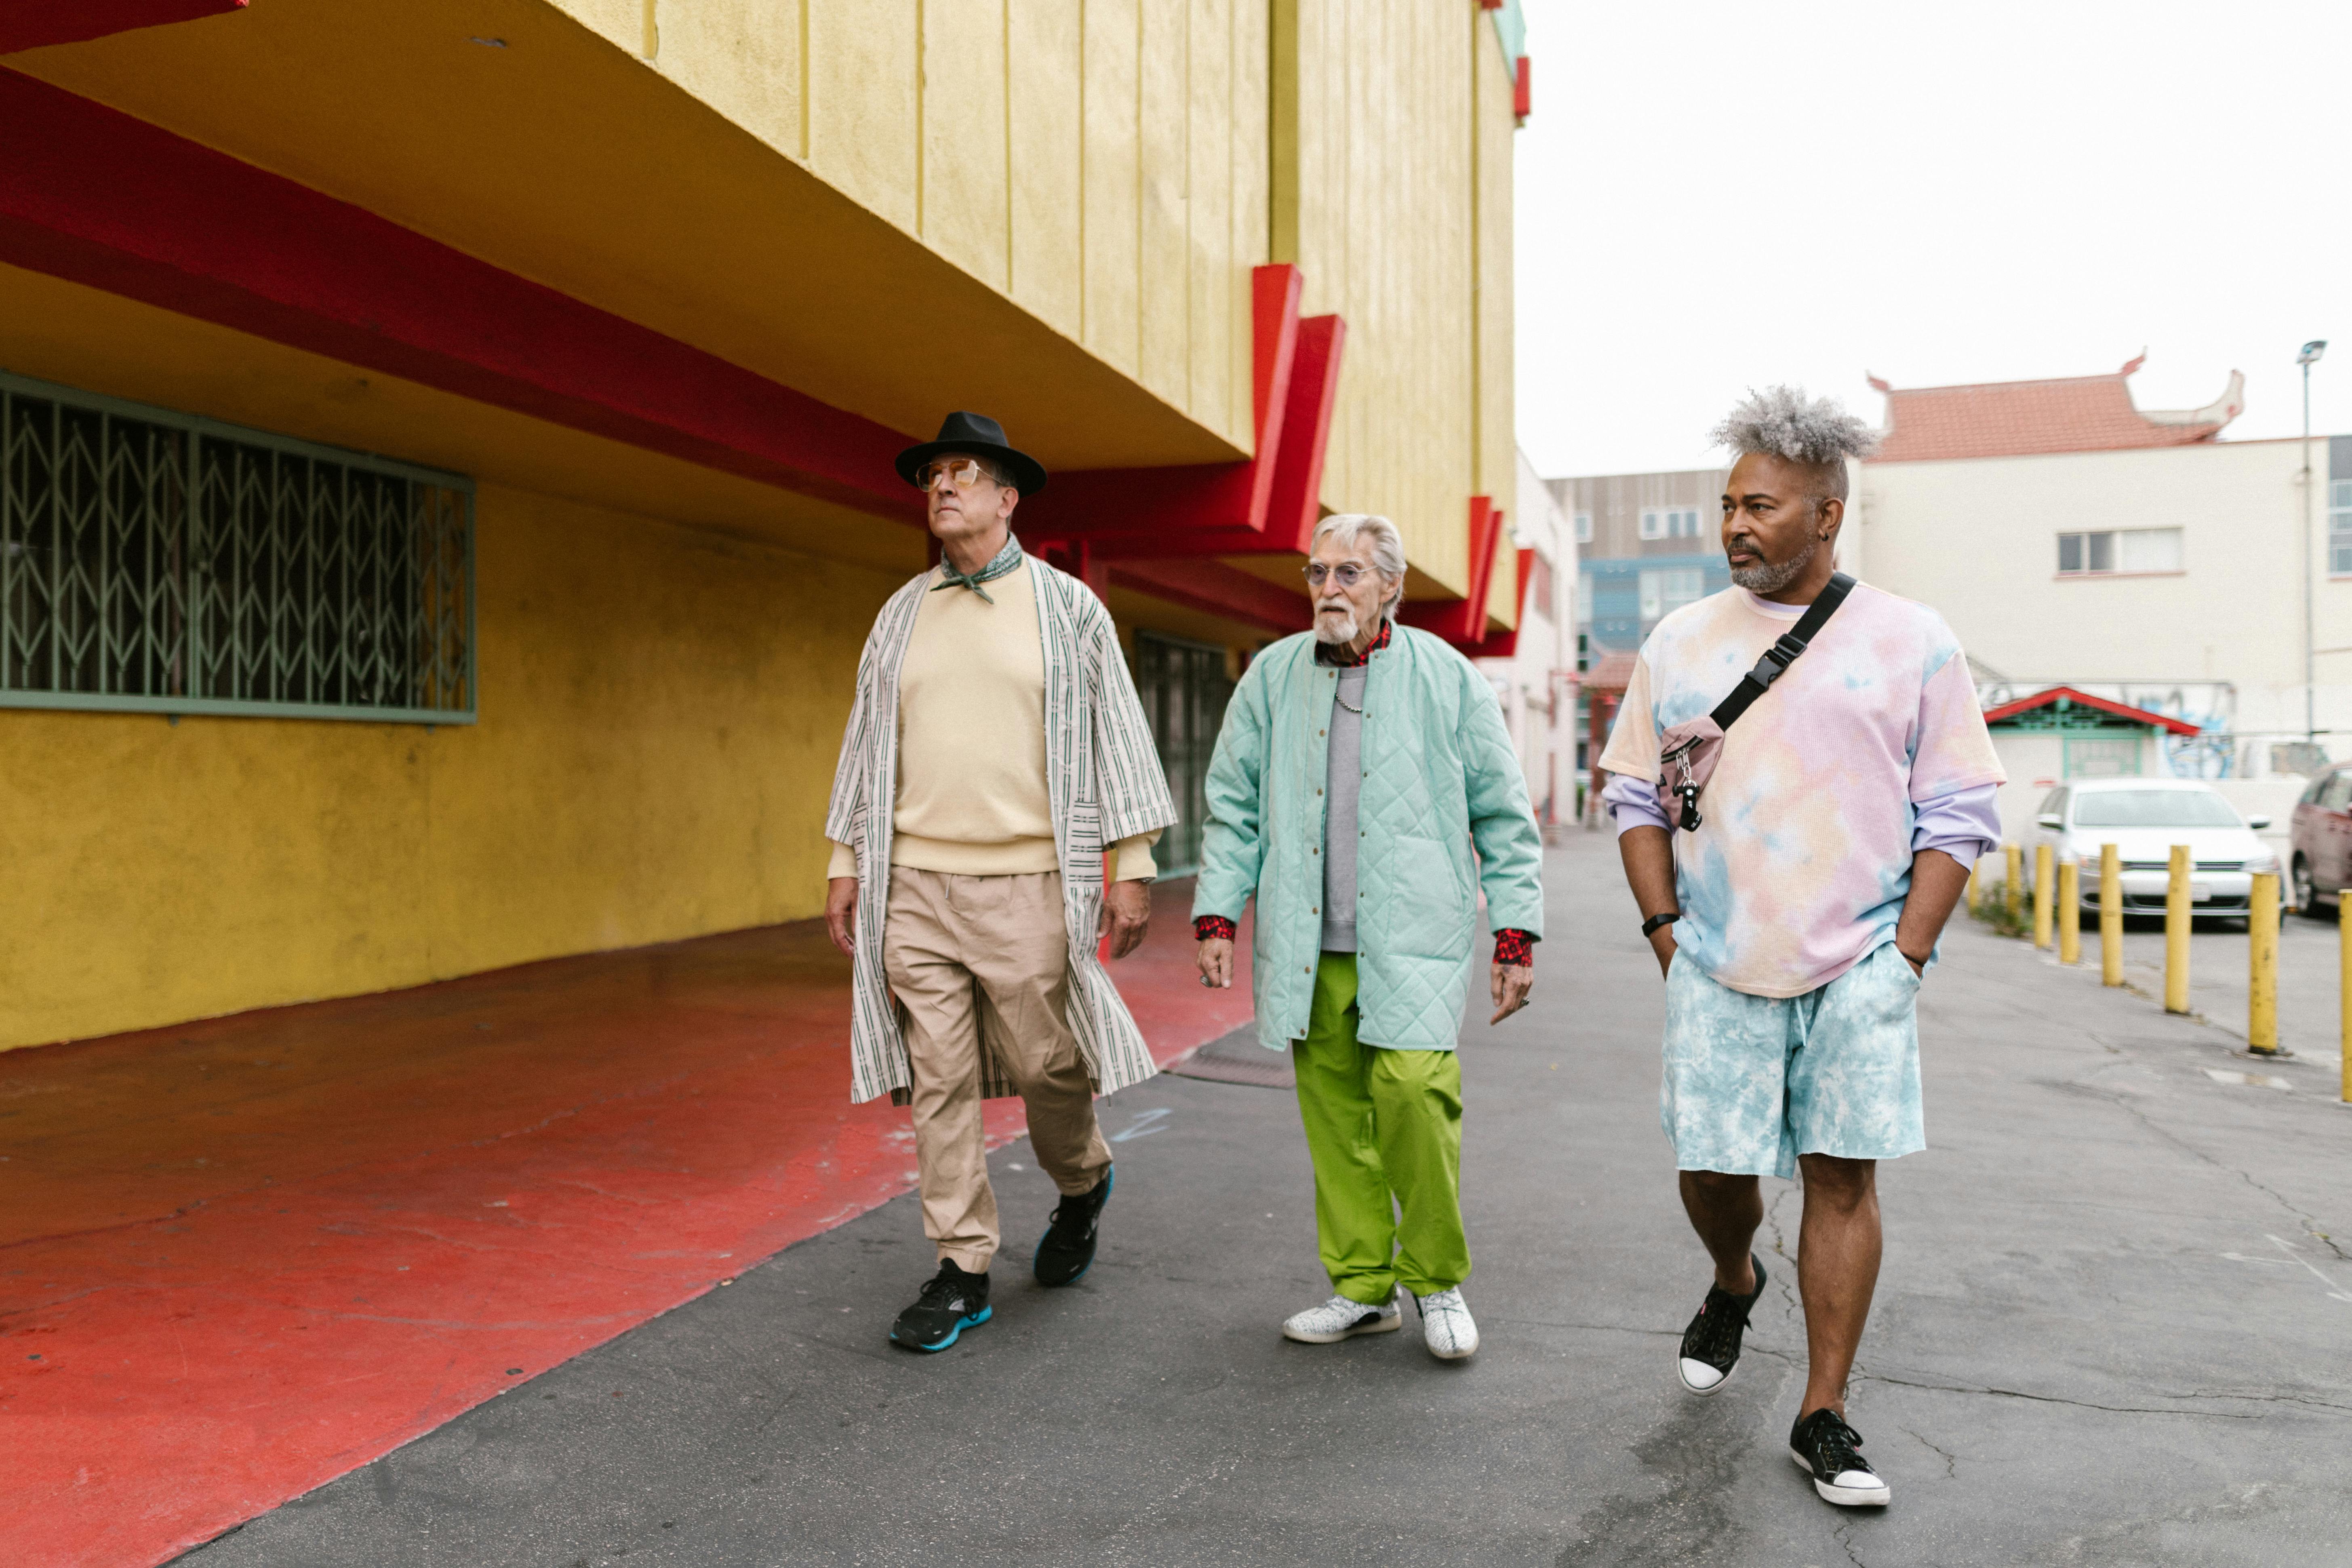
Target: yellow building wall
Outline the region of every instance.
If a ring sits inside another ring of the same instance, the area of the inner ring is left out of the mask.
[[[1468,497],[1478,492],[1507,498],[1513,475],[1509,350],[1510,92],[1490,23],[1474,5],[1444,0],[1272,0],[1276,87],[1271,119],[1274,258],[1301,265],[1307,312],[1338,311],[1349,328],[1324,481],[1324,503],[1335,510],[1383,512],[1399,524],[1418,574],[1458,595],[1469,584]]]
[[[0,849],[15,889],[38,890],[37,909],[20,902],[0,957],[0,1048],[162,1025],[241,1009],[406,985],[560,954],[646,943],[814,915],[823,904],[822,819],[860,646],[896,575],[521,491],[487,486],[478,494],[479,722],[455,726],[0,710]]]
[[[1238,447],[1253,445],[1249,271],[1266,258],[1266,0],[550,0],[736,122]]]

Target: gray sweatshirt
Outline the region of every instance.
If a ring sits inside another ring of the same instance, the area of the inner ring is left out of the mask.
[[[1321,947],[1326,952],[1353,952],[1357,951],[1358,854],[1360,839],[1359,804],[1362,775],[1361,745],[1366,666],[1339,668],[1328,734]]]

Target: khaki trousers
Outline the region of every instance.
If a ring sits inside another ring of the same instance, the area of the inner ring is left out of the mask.
[[[1091,1081],[1066,1019],[1068,957],[1059,873],[977,877],[892,867],[884,943],[885,973],[907,1015],[912,1110],[925,1228],[940,1258],[973,1273],[986,1271],[1001,1240],[998,1211],[986,1170],[982,1110],[982,1052],[990,1052],[1026,1104],[1030,1139],[1039,1163],[1065,1195],[1089,1192],[1111,1165],[1111,1155],[1096,1122]]]

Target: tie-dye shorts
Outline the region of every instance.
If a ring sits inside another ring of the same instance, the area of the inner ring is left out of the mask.
[[[1793,998],[1761,997],[1730,990],[1678,955],[1667,976],[1661,1120],[1682,1170],[1792,1177],[1799,1154],[1817,1152],[1854,1159],[1892,1159],[1925,1148],[1916,1014],[1920,982],[1891,942],[1824,986]]]

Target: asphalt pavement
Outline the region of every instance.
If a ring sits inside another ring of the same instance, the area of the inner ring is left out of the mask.
[[[1886,1259],[1849,1408],[1895,1498],[1883,1512],[1844,1512],[1817,1500],[1784,1447],[1803,1381],[1792,1254],[1801,1191],[1768,1181],[1769,1290],[1733,1385],[1706,1400],[1679,1391],[1673,1352],[1708,1274],[1675,1201],[1671,1153],[1656,1126],[1660,985],[1606,837],[1575,833],[1548,858],[1551,927],[1529,1012],[1499,1028],[1466,1027],[1465,1194],[1477,1268],[1465,1288],[1486,1344],[1467,1364],[1436,1363],[1407,1331],[1323,1348],[1282,1342],[1280,1319],[1328,1293],[1315,1256],[1308,1168],[1292,1099],[1281,1089],[1164,1076],[1103,1105],[1120,1174],[1097,1267],[1073,1289],[1042,1291],[1023,1268],[1054,1196],[1018,1142],[992,1162],[1013,1243],[995,1268],[995,1320],[933,1358],[895,1351],[883,1335],[932,1267],[911,1197],[845,1224],[181,1559],[197,1568],[845,1564],[1556,1564],[1570,1568],[2352,1563],[2352,1110],[2336,1104],[2333,1060],[2249,1064],[2240,1040],[1958,921],[1922,996],[1929,1150],[1882,1170]]]

